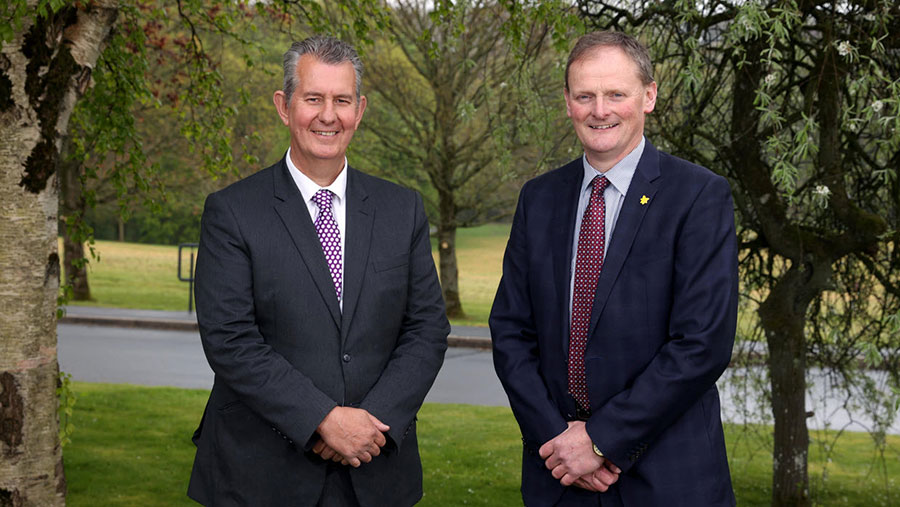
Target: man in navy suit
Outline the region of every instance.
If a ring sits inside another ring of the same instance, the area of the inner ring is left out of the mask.
[[[195,440],[197,450],[188,495],[204,505],[287,506],[411,506],[422,497],[422,471],[416,439],[416,414],[443,361],[449,327],[431,253],[428,224],[419,194],[349,168],[345,153],[366,109],[366,98],[360,95],[362,64],[352,47],[332,37],[314,37],[293,44],[284,57],[284,88],[273,95],[278,115],[291,134],[287,155],[274,165],[209,196],[203,214],[196,277],[197,315],[203,347],[216,379]]]
[[[522,188],[503,262],[503,274],[490,317],[496,371],[507,393],[523,436],[522,493],[527,506],[715,506],[735,504],[726,455],[716,382],[730,361],[736,323],[738,286],[736,244],[731,194],[727,180],[703,168],[658,150],[643,136],[645,115],[653,111],[658,92],[648,52],[636,39],[617,32],[595,32],[580,38],[568,58],[564,93],[568,114],[585,151],[583,157],[526,183]]]

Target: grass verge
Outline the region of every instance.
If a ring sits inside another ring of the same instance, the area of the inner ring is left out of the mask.
[[[90,260],[88,276],[92,294],[91,301],[71,301],[73,305],[176,311],[186,311],[188,303],[188,284],[178,280],[178,250],[177,246],[149,245],[108,241],[96,241],[95,248],[100,254],[100,260]],[[491,304],[500,279],[502,259],[510,226],[502,224],[490,224],[473,228],[459,229],[457,235],[457,252],[460,280],[460,293],[466,318],[454,320],[453,324],[486,326]],[[184,249],[183,274],[188,274],[189,250]],[[437,266],[436,240],[432,240],[432,251]]]
[[[194,450],[190,440],[209,393],[201,390],[74,382],[72,387],[78,397],[74,415],[75,433],[64,453],[69,490],[68,506],[156,506],[195,505],[185,496]],[[521,506],[519,491],[520,443],[518,429],[509,408],[426,403],[419,415],[419,436],[425,476],[423,506]],[[863,433],[843,433],[826,457],[816,438],[833,439],[833,432],[811,433],[810,473],[815,505],[865,506],[894,504],[900,501],[900,437],[887,436],[888,447],[884,459],[879,459],[870,436]],[[769,505],[771,473],[771,428],[763,426],[729,426],[725,428],[738,506]]]

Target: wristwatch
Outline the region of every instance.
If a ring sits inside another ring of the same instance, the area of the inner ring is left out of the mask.
[[[596,455],[600,457],[604,457],[604,455],[597,446],[596,444],[592,444],[593,450],[593,451]]]

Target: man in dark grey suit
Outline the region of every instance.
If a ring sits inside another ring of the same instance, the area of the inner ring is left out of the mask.
[[[352,47],[334,38],[314,37],[292,45],[284,58],[284,88],[273,95],[276,108],[292,139],[284,160],[208,197],[203,215],[196,278],[197,314],[203,346],[216,378],[201,424],[194,436],[197,449],[188,495],[205,505],[345,505],[410,506],[422,498],[422,475],[415,430],[415,416],[442,363],[449,327],[431,253],[427,221],[419,194],[351,169],[344,154],[366,108],[366,97],[359,95],[362,65]]]

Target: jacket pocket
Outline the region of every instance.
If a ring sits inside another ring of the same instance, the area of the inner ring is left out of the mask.
[[[409,255],[405,253],[403,254],[373,260],[373,267],[376,272],[380,272],[403,266],[407,265],[409,261]]]

